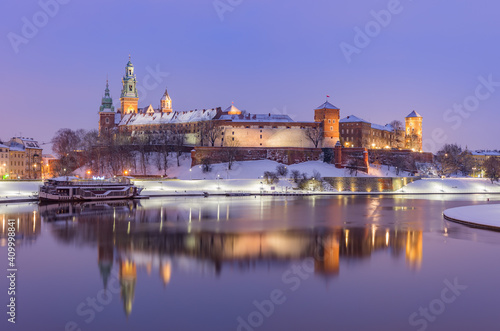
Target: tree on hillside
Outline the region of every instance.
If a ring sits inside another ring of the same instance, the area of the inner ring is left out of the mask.
[[[305,132],[306,137],[312,142],[315,148],[318,148],[318,145],[323,141],[324,137],[324,131],[322,125],[317,126],[313,127],[308,127]]]
[[[453,174],[458,172],[460,165],[460,156],[462,152],[461,147],[456,144],[445,144],[442,149],[437,152],[436,159],[440,166],[440,171],[442,175],[449,176]]]
[[[222,150],[224,162],[228,162],[228,170],[231,170],[233,164],[236,160],[239,154],[239,144],[237,140],[229,140],[224,142],[225,144],[224,148]]]
[[[495,181],[499,181],[500,177],[500,158],[491,156],[487,159],[486,159],[483,165],[484,168],[486,173],[486,177],[490,179],[492,183]]]
[[[288,168],[283,164],[278,164],[276,168],[276,172],[279,176],[284,177],[286,177],[288,173]]]

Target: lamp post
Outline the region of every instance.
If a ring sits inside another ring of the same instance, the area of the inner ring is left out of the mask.
[[[192,180],[192,168],[190,168],[189,171],[190,176],[190,180]]]

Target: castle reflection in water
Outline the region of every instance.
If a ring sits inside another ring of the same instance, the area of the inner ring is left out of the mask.
[[[279,219],[279,224],[288,222],[287,203],[279,203],[264,211],[251,207],[251,212],[228,203],[200,200],[189,200],[169,201],[159,199],[142,203],[133,201],[105,202],[74,204],[69,203],[39,206],[37,211],[11,211],[0,215],[4,219],[16,219],[18,223],[18,239],[31,243],[40,234],[41,220],[58,241],[67,244],[97,246],[98,266],[105,289],[111,275],[114,263],[118,264],[118,274],[125,313],[130,315],[135,293],[138,269],[144,269],[148,275],[157,274],[165,286],[170,282],[173,270],[187,268],[191,271],[219,275],[228,267],[250,272],[257,265],[281,265],[307,258],[313,258],[315,262],[315,274],[327,278],[334,277],[339,273],[341,260],[358,260],[369,259],[373,252],[387,250],[396,260],[404,256],[410,269],[418,269],[422,261],[422,229],[401,229],[370,225],[361,227],[331,224],[298,229],[292,225],[283,230],[283,226],[259,228],[255,221],[264,222],[268,219]],[[244,229],[230,226],[234,220],[250,225]],[[6,238],[6,228],[2,227],[1,240]]]

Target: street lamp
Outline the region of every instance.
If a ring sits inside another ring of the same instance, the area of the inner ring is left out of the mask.
[[[189,169],[190,176],[190,180],[192,180],[192,168]]]

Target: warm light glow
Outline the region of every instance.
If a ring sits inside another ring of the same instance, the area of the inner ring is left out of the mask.
[[[124,175],[128,175],[129,171],[128,173],[128,170],[125,170],[124,173]]]
[[[90,175],[91,173],[90,169],[89,171],[88,169],[87,174]]]

